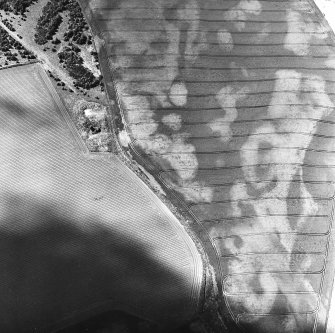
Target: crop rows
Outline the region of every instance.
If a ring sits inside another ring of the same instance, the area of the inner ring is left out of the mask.
[[[183,210],[186,206],[195,223],[205,229],[200,237],[204,244],[213,243],[217,255],[212,262],[216,266],[218,282],[222,284],[221,294],[227,306],[223,311],[229,324],[229,318],[247,331],[260,327],[267,332],[310,332],[315,326],[321,333],[326,321],[326,311],[322,311],[323,301],[330,295],[333,267],[330,263],[333,253],[328,250],[332,230],[334,167],[334,85],[335,75],[333,63],[334,42],[328,25],[319,18],[312,1],[199,1],[185,6],[172,0],[157,4],[155,8],[129,0],[119,6],[107,5],[106,1],[82,1],[82,5],[92,24],[104,38],[109,61],[109,71],[113,73],[116,94],[119,98],[119,111],[127,131],[131,142],[126,148],[167,189],[173,202]]]
[[[42,67],[36,64],[0,70],[0,85],[1,145],[0,171],[1,225],[3,262],[6,267],[6,274],[1,277],[1,285],[6,285],[0,301],[3,313],[7,320],[0,323],[0,330],[4,332],[14,332],[37,329],[48,332],[80,319],[83,314],[87,317],[114,309],[126,311],[160,324],[174,326],[189,319],[196,311],[203,275],[201,258],[191,239],[175,217],[142,182],[113,155],[89,155],[72,122]],[[11,291],[15,289],[16,296],[12,297]]]

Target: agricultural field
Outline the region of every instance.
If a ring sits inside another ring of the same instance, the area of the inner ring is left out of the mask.
[[[0,60],[0,68],[20,64],[27,63],[33,61],[36,57],[13,38],[10,35],[6,30],[0,27],[0,41],[1,39],[0,48],[1,53]]]
[[[231,328],[230,332],[325,332],[334,273],[333,216],[335,169],[335,116],[335,40],[331,29],[311,0],[239,0],[217,1],[194,0],[142,1],[79,0],[99,44],[100,65],[104,76],[111,74],[114,81],[108,81],[107,93],[118,101],[115,125],[121,148],[154,176],[164,189],[168,197],[191,222],[191,227],[198,234],[216,272],[220,312],[225,326]]]
[[[63,332],[66,327],[93,316],[98,316],[110,311],[122,311],[138,316],[130,325],[137,327],[131,332],[160,332],[161,328],[172,328],[188,322],[198,311],[203,275],[202,259],[193,241],[174,215],[142,181],[113,154],[90,154],[73,121],[41,64],[35,63],[0,70],[0,128],[1,132],[0,149],[0,222],[2,265],[3,269],[0,278],[1,297],[0,302],[2,317],[0,324],[0,332]],[[109,328],[99,327],[100,332],[128,332],[127,328],[122,328],[121,316]],[[91,112],[98,112],[91,104]]]
[[[106,111],[107,103],[104,87],[103,78],[100,71],[97,55],[90,30],[78,4],[75,0],[38,0],[16,1],[0,1],[0,61],[0,68],[15,65],[39,61],[47,71],[55,87],[66,106],[70,111],[76,124],[82,133],[82,137],[92,152],[105,152],[113,150],[111,131],[107,124],[107,115]],[[86,102],[88,110],[99,109],[99,116],[96,117],[97,113],[93,113],[83,121],[82,116],[78,116],[78,106],[82,109]]]

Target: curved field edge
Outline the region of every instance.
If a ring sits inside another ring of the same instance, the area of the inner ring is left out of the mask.
[[[141,156],[136,150],[132,144],[130,141],[129,147],[130,145],[130,149],[128,152],[125,148],[125,151],[129,153],[130,150],[130,155],[134,157],[134,158],[140,165],[142,164],[159,182],[164,189],[166,188],[164,182],[160,179],[159,174],[155,172],[154,168],[146,162],[144,162]],[[182,214],[185,216],[190,216],[187,206],[181,207],[180,206],[180,202],[178,202],[178,197],[169,199],[177,206],[179,206],[180,210],[183,210]],[[118,103],[118,109],[116,110],[121,116],[122,118],[122,108],[120,107],[120,103]],[[113,87],[114,91],[112,94],[116,100],[118,99],[118,95],[115,91],[115,87]],[[201,228],[195,232],[197,235],[201,235],[202,233]],[[196,229],[196,226],[191,226],[190,228],[194,230]],[[171,197],[174,194],[171,194],[168,189],[167,192],[169,193]],[[191,216],[190,218],[194,220],[194,216]],[[126,126],[128,125],[124,122],[122,123]],[[124,148],[120,147],[121,151]],[[107,70],[108,72],[108,66],[106,66]],[[97,35],[101,37],[101,35],[97,34]],[[321,314],[324,316],[325,314],[326,313]],[[206,250],[208,249],[205,246]],[[205,238],[206,240],[206,236],[204,236]],[[89,22],[91,23],[90,19]],[[113,75],[113,73],[110,74]]]
[[[180,222],[185,226],[188,233],[192,238],[202,256],[204,265],[204,281],[199,306],[199,312],[210,328],[216,332],[237,332],[238,330],[227,302],[222,296],[220,292],[222,288],[220,276],[222,276],[222,269],[217,250],[210,238],[209,234],[184,202],[181,196],[177,194],[167,186],[157,170],[143,158],[131,141],[129,143],[128,148],[123,147],[118,134],[118,125],[127,127],[127,122],[124,120],[122,108],[115,85],[114,74],[111,69],[104,40],[101,32],[98,26],[95,22],[87,0],[79,0],[80,5],[92,32],[94,38],[94,42],[99,58],[100,67],[105,85],[107,98],[110,106],[109,110],[110,114],[110,126],[114,138],[115,146],[115,152],[123,161],[127,165],[146,183],[177,217]]]
[[[221,317],[218,312],[217,307],[226,307],[219,296],[219,290],[221,290],[221,282],[218,277],[221,271],[221,265],[218,259],[217,252],[207,232],[199,222],[195,216],[189,209],[180,196],[174,192],[167,186],[157,170],[144,159],[133,144],[129,142],[128,148],[123,147],[119,135],[118,125],[127,127],[127,123],[124,120],[122,109],[118,93],[115,86],[114,74],[111,69],[104,40],[97,24],[95,24],[92,13],[87,0],[78,0],[88,24],[92,32],[94,45],[98,54],[101,72],[103,73],[103,80],[105,85],[107,98],[109,106],[108,111],[110,114],[110,126],[115,145],[115,152],[124,163],[142,180],[177,217],[179,221],[186,229],[202,256],[204,266],[204,283],[202,288],[199,306],[199,313],[204,311],[203,315],[210,318],[210,320],[219,331],[228,330]],[[230,324],[235,325],[232,321]]]
[[[196,278],[193,282],[193,291],[190,298],[200,300],[200,294],[202,285],[203,271],[204,270],[202,260],[197,248],[192,239],[183,226],[179,222],[179,221],[164,202],[162,202],[159,198],[146,183],[141,180],[131,169],[120,160],[119,160],[117,155],[106,153],[89,153],[88,150],[75,127],[75,126],[66,108],[60,99],[44,69],[40,65],[39,70],[44,82],[46,83],[56,102],[58,104],[61,115],[70,129],[78,143],[78,147],[82,149],[84,153],[90,155],[89,158],[96,158],[104,160],[112,159],[117,162],[126,175],[133,180],[134,184],[137,182],[141,182],[143,192],[148,196],[158,209],[164,212],[168,219],[166,220],[170,225],[180,236],[192,254],[194,272],[193,270],[193,276]]]
[[[329,295],[323,295],[327,297],[328,309],[320,308],[321,316],[318,317],[319,322],[323,319],[325,323],[325,333],[335,333],[335,316],[331,314],[334,313],[335,309],[335,255],[334,251],[335,247],[335,229],[334,222],[335,204],[334,202],[335,198],[333,197],[332,199],[334,206],[333,210],[331,214],[331,222],[327,244],[327,255],[326,259],[328,263],[327,269],[331,271],[327,275],[334,277],[323,282],[322,289],[322,293],[324,293],[324,283],[331,290]],[[322,25],[326,27],[329,32],[329,37],[335,46],[335,39],[334,22],[328,21],[328,15],[323,14],[321,9],[319,6],[319,1],[315,0],[307,0]],[[319,331],[318,327],[314,326],[312,331]],[[335,18],[332,18],[333,21]]]
[[[158,210],[162,211],[163,215],[167,217],[165,220],[173,229],[187,247],[192,256],[192,277],[193,275],[192,288],[190,298],[196,307],[199,304],[196,304],[200,297],[200,293],[203,277],[203,267],[201,257],[197,249],[192,240],[184,228],[168,208],[159,199],[139,178],[114,155],[104,154],[88,154],[87,150],[74,126],[71,118],[59,97],[53,87],[46,73],[40,64],[28,64],[19,66],[23,70],[29,67],[34,69],[45,86],[46,90],[52,97],[57,106],[56,110],[57,116],[60,118],[71,134],[75,145],[78,151],[85,156],[86,159],[95,159],[104,161],[105,165],[109,159],[109,164],[114,163],[131,181],[135,185],[137,189],[141,188],[142,194],[146,196],[154,205]],[[107,307],[105,305],[98,304],[91,309],[94,314],[98,309]],[[74,315],[72,322],[82,316],[82,312]],[[10,71],[12,69],[1,69],[0,74],[6,71]],[[91,310],[87,310],[89,314],[91,314]],[[109,301],[106,301],[106,305],[108,305]]]

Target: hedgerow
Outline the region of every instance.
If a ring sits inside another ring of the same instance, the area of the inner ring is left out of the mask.
[[[18,61],[18,56],[19,54],[22,58],[31,59],[36,59],[35,55],[31,52],[26,49],[17,41],[8,34],[6,30],[0,28],[0,52],[5,56],[7,61]]]
[[[70,47],[65,47],[62,51],[57,54],[61,63],[64,63],[64,66],[70,75],[75,81],[74,85],[81,88],[88,89],[93,88],[99,85],[101,81],[102,77],[96,78],[90,70],[83,65],[83,60],[78,53],[78,47],[72,44]]]
[[[74,0],[50,0],[43,9],[42,14],[37,23],[35,36],[35,40],[38,44],[43,45],[53,38],[62,21],[62,17],[60,14],[66,11],[69,11],[69,24],[68,31],[64,35],[64,40],[76,42],[78,44],[85,44],[88,42],[88,38],[85,33],[85,30],[89,28],[86,23],[79,4]]]
[[[12,12],[17,15],[17,14],[21,14],[21,15],[25,13],[30,5],[37,2],[37,0],[0,0],[0,9]]]

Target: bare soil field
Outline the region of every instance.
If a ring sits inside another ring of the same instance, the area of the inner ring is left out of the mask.
[[[101,46],[99,50],[103,74],[114,77],[107,88],[109,94],[118,100],[116,127],[122,148],[149,171],[163,187],[172,202],[187,216],[193,218],[193,226],[202,241],[216,271],[223,320],[232,331],[260,332],[325,332],[334,273],[333,206],[335,175],[334,171],[335,47],[334,35],[312,0],[266,1],[262,0],[196,1],[134,1],[80,0],[85,13]]]
[[[54,332],[81,320],[110,311],[124,311],[137,316],[142,324],[138,332],[159,332],[161,328],[174,327],[185,323],[195,315],[198,309],[203,276],[202,261],[194,243],[176,218],[145,184],[114,155],[90,154],[44,70],[40,64],[34,64],[0,70],[0,128],[1,132],[0,183],[0,221],[2,268],[0,279],[2,319],[0,325],[0,332]],[[92,104],[89,113],[101,113]],[[143,324],[143,319],[151,323],[148,327]]]

